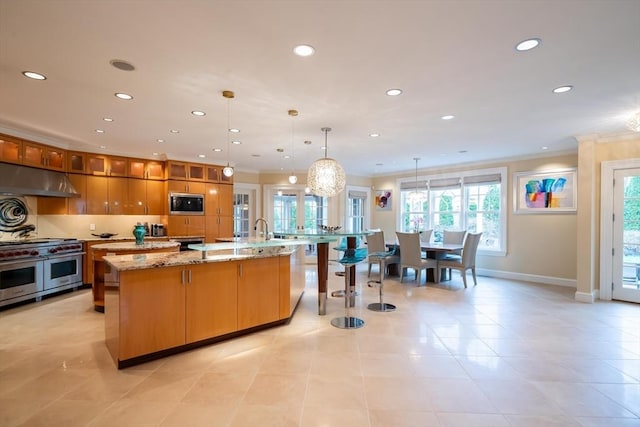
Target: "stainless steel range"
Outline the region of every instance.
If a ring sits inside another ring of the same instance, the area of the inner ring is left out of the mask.
[[[9,241],[0,242],[0,306],[31,299],[41,300],[42,296],[82,285],[82,243],[75,239],[33,239],[31,240]]]

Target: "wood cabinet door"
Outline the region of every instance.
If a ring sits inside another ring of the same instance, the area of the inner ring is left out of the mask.
[[[184,162],[167,161],[167,175],[168,179],[173,180],[188,180],[188,164]]]
[[[75,189],[80,195],[80,197],[74,198],[68,198],[67,203],[67,213],[71,215],[78,214],[87,214],[87,176],[80,174],[68,174],[68,178]]]
[[[186,276],[183,267],[169,267],[156,269],[132,270],[120,272],[120,344],[119,359],[123,360],[185,344],[185,282]]]
[[[219,228],[218,223],[218,216],[214,215],[205,215],[205,243],[215,243],[217,238],[220,236],[218,232]]]
[[[193,342],[226,334],[237,330],[237,277],[238,266],[236,262],[225,262],[194,265],[187,267],[191,272],[186,288],[186,343]]]
[[[234,212],[233,211],[234,200],[233,187],[232,185],[224,184],[220,184],[218,187],[218,196],[219,214],[225,216],[233,216]]]
[[[188,228],[187,219],[185,216],[177,215],[169,215],[168,218],[167,230],[166,231],[168,236],[188,236]]]
[[[205,236],[205,218],[204,214],[199,216],[187,216],[188,226],[188,236]]]
[[[168,202],[164,188],[164,181],[148,180],[146,182],[146,197],[147,215],[165,215],[166,209],[168,205]]]
[[[46,168],[62,172],[66,170],[66,154],[65,150],[60,149],[51,147],[45,151],[45,158]]]
[[[108,161],[107,156],[89,153],[88,152],[86,160],[86,173],[91,175],[104,176],[108,176]]]
[[[219,214],[219,201],[218,189],[219,185],[215,184],[205,183],[205,190],[204,194],[205,198],[204,202],[205,214],[209,216]]]
[[[108,157],[108,172],[109,176],[126,177],[128,174],[127,166],[128,168],[128,159],[119,157]]]
[[[125,207],[127,200],[127,178],[113,177],[108,177],[108,192],[109,206],[108,213],[114,215],[121,215],[125,214]]]
[[[279,272],[278,257],[270,257],[268,258],[260,258],[238,261],[239,267],[238,276],[238,329],[240,330],[279,320]]]
[[[22,163],[22,140],[17,138],[4,135],[0,135],[0,160],[5,162],[18,163]]]
[[[205,179],[205,165],[201,164],[189,163],[188,166],[188,179],[191,181],[198,181],[203,182]]]
[[[147,210],[147,185],[146,180],[130,178],[126,180],[127,182],[127,194],[123,212],[128,215],[145,215]]]
[[[206,176],[205,178],[207,182],[209,182],[218,183],[220,180],[220,176],[222,172],[222,167],[217,165],[206,165],[205,170]]]
[[[217,217],[218,227],[218,237],[234,237],[234,222],[232,216],[223,216],[221,215]]]
[[[40,215],[67,215],[67,199],[60,197],[37,197],[37,213]]]
[[[71,173],[78,173],[80,174],[85,173],[86,163],[86,153],[78,152],[67,152],[67,171]]]
[[[127,176],[131,178],[138,178],[142,179],[146,178],[145,167],[146,169],[146,161],[141,159],[128,159],[127,164]]]
[[[291,306],[298,301],[291,301],[291,264],[290,255],[285,256],[278,256],[279,274],[279,318],[284,319],[289,317],[291,312]]]
[[[168,181],[167,182],[167,186],[168,192],[187,193],[188,191],[188,182],[186,181],[174,180],[170,180]]]
[[[22,164],[29,166],[40,167],[45,167],[45,153],[46,147],[42,145],[25,141],[24,140],[23,145]]]
[[[147,161],[146,166],[146,178],[152,180],[165,180],[165,169],[164,162],[156,161]]]
[[[88,175],[86,179],[87,190],[86,209],[87,214],[94,215],[101,215],[108,214],[109,210],[109,203],[108,178],[104,176],[98,176]]]

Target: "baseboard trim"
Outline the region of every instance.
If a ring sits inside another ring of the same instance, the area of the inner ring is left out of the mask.
[[[477,275],[483,276],[508,279],[553,285],[566,287],[577,288],[577,283],[575,279],[568,279],[555,277],[521,273],[496,270],[484,269],[477,268]]]
[[[579,302],[587,303],[591,304],[595,302],[596,296],[594,293],[580,292],[576,291],[575,296],[575,300]]]

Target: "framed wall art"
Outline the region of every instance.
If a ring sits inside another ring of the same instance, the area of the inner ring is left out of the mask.
[[[545,171],[516,172],[513,177],[514,195],[514,212],[518,214],[576,213],[577,208],[577,168],[562,169]]]
[[[375,194],[375,204],[376,210],[391,210],[392,204],[392,190],[378,190]]]

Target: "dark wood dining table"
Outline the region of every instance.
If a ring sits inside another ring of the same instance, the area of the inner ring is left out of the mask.
[[[460,253],[463,248],[463,244],[448,244],[432,242],[429,243],[421,242],[421,251],[425,252],[427,258],[436,259],[436,260],[445,258],[447,255]],[[396,252],[401,258],[400,248],[398,242],[386,242],[385,244],[389,249],[396,248]],[[435,282],[435,276],[433,270],[435,269],[427,269],[427,274],[426,281],[431,282]],[[400,274],[395,265],[395,271],[390,268],[389,273],[391,275],[398,275]],[[444,280],[444,275],[441,275],[441,281]]]

